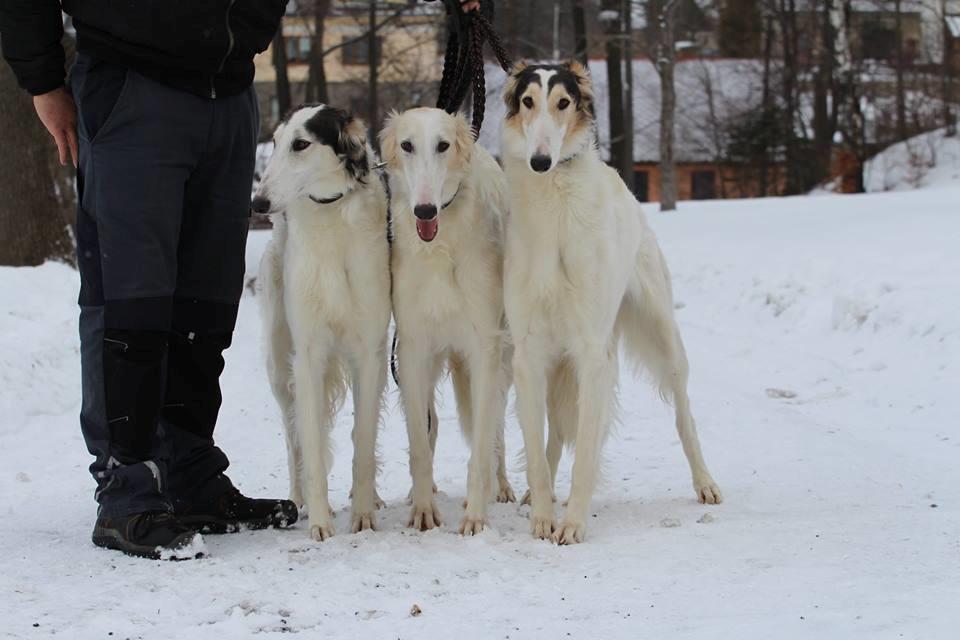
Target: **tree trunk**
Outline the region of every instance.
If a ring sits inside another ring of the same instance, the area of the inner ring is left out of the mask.
[[[378,69],[377,22],[377,0],[371,0],[369,7],[368,43],[369,71],[368,75],[369,85],[369,103],[368,124],[371,132],[370,141],[376,146],[376,134],[379,130],[379,122]]]
[[[941,66],[941,91],[943,128],[945,128],[945,136],[950,137],[956,135],[956,116],[952,107],[952,83],[953,79],[952,60],[955,43],[949,36],[948,27],[943,25],[943,40]],[[947,16],[947,0],[941,0],[941,16]]]
[[[275,71],[275,85],[276,95],[279,117],[284,117],[289,111],[292,105],[292,101],[290,85],[288,73],[288,61],[286,53],[285,39],[283,35],[282,25],[277,31],[272,42],[272,61]]]
[[[574,58],[586,67],[588,64],[588,49],[587,32],[585,12],[583,4],[583,0],[571,0],[571,8],[573,20],[574,38],[574,45],[575,47]],[[508,7],[513,3],[507,3]]]
[[[800,139],[797,132],[800,119],[800,105],[798,84],[799,80],[799,41],[796,4],[795,0],[779,0],[779,18],[783,55],[783,84],[782,88],[784,108],[783,119],[783,129],[785,140],[786,179],[785,190],[786,195],[795,195],[801,193],[804,187],[804,168],[801,156]]]
[[[328,103],[329,99],[327,83],[325,73],[324,58],[322,54],[324,50],[325,22],[330,6],[330,0],[314,0],[314,27],[309,64],[306,102]]]
[[[832,0],[822,0],[820,20],[820,55],[814,75],[814,118],[813,123],[816,164],[812,180],[819,183],[829,175],[831,154],[834,131],[830,107],[830,103],[837,100],[830,100],[834,69],[834,39],[830,16],[832,9]]]
[[[634,127],[633,72],[632,58],[633,54],[632,41],[632,0],[622,0],[623,10],[622,22],[623,26],[624,80],[623,102],[624,106],[624,137],[622,149],[623,153],[621,160],[620,173],[628,189],[633,192],[635,187],[634,172]]]
[[[859,79],[863,73],[863,57],[855,57],[851,48],[854,41],[854,26],[853,22],[854,12],[853,0],[841,0],[843,46],[839,48],[841,59],[842,95],[837,99],[845,104],[844,133],[844,144],[857,160],[856,173],[854,177],[854,193],[865,193],[864,168],[868,153],[865,120],[861,107],[861,86]]]
[[[764,131],[769,131],[769,126],[771,122],[771,114],[773,113],[771,87],[771,71],[773,31],[772,15],[767,15],[765,22],[762,94],[762,110],[764,125]],[[770,149],[769,136],[765,135],[763,141],[763,150],[761,162],[759,169],[759,189],[761,197],[767,196],[769,189]]]
[[[906,116],[906,103],[904,77],[904,67],[905,63],[903,47],[902,16],[902,0],[894,0],[896,41],[895,52],[896,97],[897,137],[899,141],[907,140],[908,132]]]
[[[622,65],[623,53],[620,39],[621,33],[621,19],[607,21],[605,25],[606,39],[605,47],[607,64],[606,69],[609,95],[608,100],[608,107],[610,138],[610,165],[621,171],[624,164],[625,153],[624,106]],[[603,7],[604,11],[614,11],[619,16],[621,8],[621,0],[604,0]]]
[[[676,169],[674,153],[675,111],[676,101],[674,71],[676,54],[674,40],[674,14],[677,4],[676,0],[667,0],[658,18],[659,38],[658,54],[656,63],[660,80],[661,98],[660,129],[660,168],[661,174],[660,211],[672,211],[676,209],[678,195]]]
[[[517,28],[518,28],[518,21],[515,2],[505,2],[502,10],[498,7],[495,16],[503,15],[506,27],[506,31],[504,39],[504,46],[510,56],[511,60],[516,60],[521,57],[519,48]]]
[[[50,158],[57,153],[52,140],[37,118],[30,97],[18,87],[14,76],[7,64],[0,62],[0,128],[3,132],[3,152],[0,156],[0,232],[0,266],[36,266],[49,259],[73,262],[73,241],[64,217],[63,205],[56,192],[58,166],[55,170]]]

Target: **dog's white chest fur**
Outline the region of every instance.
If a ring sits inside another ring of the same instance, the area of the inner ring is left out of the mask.
[[[538,176],[525,176],[519,170],[511,176],[511,215],[508,223],[505,280],[507,304],[513,299],[523,303],[515,306],[523,310],[513,332],[533,331],[560,349],[571,340],[586,335],[597,335],[597,322],[611,330],[614,317],[610,313],[598,314],[599,309],[617,308],[626,291],[629,277],[633,271],[631,261],[637,252],[643,232],[641,219],[635,203],[618,192],[619,180],[611,181],[602,166],[589,184],[574,182],[572,176],[552,175],[546,180]]]
[[[287,311],[290,324],[303,324],[294,330],[304,336],[323,332],[335,339],[331,345],[351,347],[369,340],[365,333],[376,335],[389,318],[389,265],[382,220],[375,214],[380,208],[379,199],[358,195],[347,210],[327,209],[290,212],[288,216],[283,274],[286,289],[297,294],[286,299],[286,305],[298,307]]]
[[[500,279],[501,275],[502,246],[491,221],[484,215],[477,215],[477,206],[472,200],[472,194],[465,194],[461,202],[440,214],[440,228],[437,238],[428,244],[421,241],[413,228],[412,213],[399,209],[400,218],[395,220],[396,240],[393,259],[394,287],[394,307],[402,317],[407,309],[415,310],[417,322],[428,322],[437,344],[455,344],[479,328],[466,320],[480,321],[485,331],[499,327],[499,316],[502,308]]]

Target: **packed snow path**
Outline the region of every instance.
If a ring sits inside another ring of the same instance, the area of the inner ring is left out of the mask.
[[[488,530],[471,540],[455,534],[465,490],[466,450],[456,428],[452,392],[445,392],[435,468],[445,526],[428,534],[408,530],[406,437],[393,384],[380,438],[381,459],[379,531],[350,535],[348,516],[350,407],[336,421],[338,450],[331,485],[338,535],[324,543],[311,542],[302,523],[290,530],[206,537],[211,557],[184,563],[150,562],[94,548],[89,540],[95,513],[86,452],[78,428],[79,374],[75,320],[76,273],[56,263],[33,269],[0,269],[0,490],[4,498],[0,528],[0,636],[16,638],[230,638],[298,632],[317,638],[955,638],[960,620],[960,204],[960,188],[905,193],[683,204],[676,215],[647,210],[673,272],[677,312],[692,366],[691,395],[708,464],[727,500],[720,506],[697,505],[671,416],[647,385],[624,369],[621,385],[621,425],[606,446],[605,483],[598,489],[585,544],[563,548],[530,539],[526,506],[493,504]],[[285,452],[278,415],[265,378],[256,301],[247,291],[223,381],[225,400],[217,437],[232,460],[230,475],[247,494],[286,495]],[[519,429],[511,412],[507,437],[511,481],[519,496],[525,490]],[[252,278],[268,234],[252,234],[247,268]],[[567,495],[570,458],[565,455],[558,483],[559,496]]]

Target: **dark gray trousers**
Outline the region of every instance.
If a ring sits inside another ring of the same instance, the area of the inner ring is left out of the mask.
[[[81,55],[71,73],[71,88],[78,107],[80,154],[78,174],[77,250],[81,278],[80,317],[82,383],[81,429],[94,461],[90,469],[96,481],[101,516],[119,516],[149,510],[164,510],[196,493],[229,482],[222,474],[229,461],[213,443],[213,433],[221,401],[219,377],[223,367],[222,351],[229,346],[243,284],[245,251],[259,114],[254,90],[213,101],[169,88],[135,72]]]

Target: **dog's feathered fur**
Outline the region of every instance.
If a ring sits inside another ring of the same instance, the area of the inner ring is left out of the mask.
[[[505,308],[516,351],[513,359],[518,415],[524,435],[533,536],[570,544],[583,539],[602,448],[615,409],[619,343],[653,375],[665,399],[674,401],[678,432],[692,471],[694,487],[700,502],[718,503],[722,497],[703,461],[687,394],[688,362],[674,317],[670,276],[659,247],[639,205],[615,171],[601,161],[594,142],[591,82],[584,67],[576,63],[554,66],[520,66],[512,72],[504,97],[509,110],[503,131],[503,160],[510,193],[505,255]],[[551,497],[562,445],[576,443],[571,492],[564,521],[556,527]],[[545,409],[549,419],[549,440],[545,450],[543,436]]]
[[[509,376],[502,356],[504,339],[502,292],[502,224],[505,210],[503,173],[487,151],[474,144],[466,119],[435,109],[415,109],[389,117],[381,136],[382,152],[390,177],[393,236],[393,305],[398,334],[398,357],[400,385],[410,444],[410,464],[413,483],[410,525],[427,530],[442,523],[433,495],[432,458],[437,426],[433,393],[445,367],[451,372],[462,430],[471,445],[466,512],[459,530],[470,535],[483,529],[488,499],[514,500],[506,475],[502,439],[504,414]],[[432,223],[435,235],[420,236],[417,218]],[[428,435],[428,418],[433,430]]]
[[[385,234],[387,206],[386,193],[379,179],[369,174],[373,152],[366,141],[365,124],[338,110],[321,105],[298,108],[275,132],[275,149],[253,205],[273,214],[274,234],[262,259],[258,281],[264,319],[270,384],[281,409],[287,438],[291,499],[302,507],[306,498],[311,537],[322,541],[335,533],[327,493],[327,478],[332,461],[329,434],[349,381],[352,388],[355,409],[352,505],[352,531],[375,528],[375,510],[380,504],[376,491],[376,438],[386,377],[386,347],[390,308],[389,251]]]

